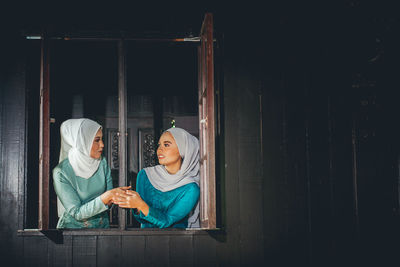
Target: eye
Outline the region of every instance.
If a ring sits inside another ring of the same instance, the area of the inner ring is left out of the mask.
[[[164,144],[165,147],[169,147],[169,144],[167,143]]]

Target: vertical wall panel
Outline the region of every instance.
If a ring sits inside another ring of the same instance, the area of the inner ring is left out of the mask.
[[[117,266],[121,265],[122,260],[121,258],[122,254],[121,251],[121,236],[98,236],[97,239],[97,266]]]
[[[61,244],[57,244],[52,241],[53,240],[48,240],[48,260],[49,266],[72,266],[73,261],[72,254],[73,247],[72,244],[72,236],[64,236],[63,239],[63,243]]]
[[[225,134],[224,147],[225,145],[225,165],[220,167],[225,167],[225,184],[223,184],[225,195],[223,196],[225,203],[225,218],[223,218],[223,225],[224,229],[227,233],[224,242],[219,242],[217,246],[218,252],[218,257],[223,263],[227,265],[236,263],[240,261],[239,244],[240,218],[239,176],[238,156],[236,145],[239,141],[238,131],[236,130],[238,126],[238,109],[237,109],[239,100],[237,90],[237,81],[234,77],[238,75],[238,70],[235,69],[235,62],[232,58],[224,68],[224,112],[225,116],[223,125]]]
[[[0,82],[1,98],[1,132],[0,159],[1,163],[0,167],[0,201],[1,205],[0,212],[0,255],[6,254],[8,259],[12,262],[18,262],[22,260],[22,240],[16,238],[18,227],[22,227],[23,223],[24,187],[24,177],[25,137],[25,81],[26,71],[24,47],[20,39],[11,39],[3,42],[1,64],[3,65]]]
[[[32,236],[30,237],[24,237],[23,246],[24,255],[23,256],[24,266],[48,266],[48,242],[49,242],[47,238],[43,236]]]
[[[193,236],[194,240],[193,246],[194,256],[194,266],[217,266],[219,262],[221,264],[226,264],[224,263],[228,260],[225,258],[217,258],[216,251],[216,240],[209,236],[203,235]],[[238,264],[238,262],[235,263]],[[235,255],[230,255],[233,256]]]
[[[122,236],[122,245],[121,249],[122,253],[122,265],[125,266],[145,266],[145,252],[146,248],[145,237],[143,236]]]
[[[73,266],[97,266],[96,256],[97,256],[96,246],[97,244],[97,236],[75,236],[74,235],[72,244],[73,246]]]
[[[155,266],[163,265],[164,266],[169,266],[169,239],[170,237],[166,235],[162,235],[158,236],[146,236],[145,255],[145,261],[146,265]]]
[[[262,151],[260,135],[260,108],[259,87],[260,83],[248,77],[244,76],[238,85],[240,94],[237,95],[239,102],[238,126],[239,142],[236,147],[238,155],[239,175],[240,225],[240,246],[241,264],[253,264],[263,262],[263,213],[262,168],[261,155]]]
[[[193,266],[194,261],[193,248],[193,236],[191,235],[185,235],[183,236],[171,236],[170,238],[170,242],[169,246],[170,250],[169,255],[170,253],[170,265],[173,266]]]

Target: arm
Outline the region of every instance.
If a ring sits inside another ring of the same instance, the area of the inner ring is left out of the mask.
[[[182,192],[176,200],[172,207],[165,212],[162,211],[156,208],[150,207],[147,216],[138,208],[140,211],[139,217],[151,223],[160,228],[166,228],[179,221],[189,214],[196,204],[198,200],[199,196],[199,189],[197,185],[196,186],[192,186],[186,191]]]
[[[77,193],[66,178],[63,173],[59,171],[53,172],[54,186],[55,191],[66,211],[70,215],[78,221],[86,219],[98,214],[104,211],[108,208],[103,202],[100,195],[99,196],[85,204],[82,204],[80,199]]]
[[[189,214],[197,202],[199,197],[199,188],[195,183],[187,188],[187,190],[182,192],[175,200],[174,204],[166,211],[161,210],[147,205],[147,203],[141,199],[140,195],[136,192],[132,191],[127,191],[128,196],[118,198],[118,201],[115,203],[124,208],[137,208],[139,214],[134,216],[141,222],[146,221],[155,225],[160,228],[166,228],[179,221]]]

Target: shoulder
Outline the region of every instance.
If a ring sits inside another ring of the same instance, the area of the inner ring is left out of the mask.
[[[53,174],[58,173],[63,173],[68,172],[71,167],[70,163],[69,162],[68,158],[65,159],[58,164],[53,170]]]
[[[72,168],[69,162],[68,158],[66,158],[57,165],[53,170],[53,179],[60,179],[63,177],[67,177],[69,173],[73,172]]]
[[[195,195],[199,195],[200,191],[200,189],[198,185],[194,182],[187,184],[182,186],[181,188],[180,186],[181,190],[182,190],[186,193]]]
[[[138,174],[137,175],[137,181],[140,181],[142,183],[147,180],[148,180],[148,178],[147,174],[145,170],[147,168],[143,168],[145,169],[140,170]]]
[[[100,161],[99,169],[100,168],[109,169],[109,167],[107,161],[105,157],[102,157]]]

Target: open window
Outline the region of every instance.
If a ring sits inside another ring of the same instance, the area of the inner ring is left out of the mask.
[[[104,38],[73,36],[66,38],[60,38],[44,34],[40,37],[40,114],[37,120],[39,124],[39,190],[38,229],[43,230],[54,228],[57,219],[55,195],[52,191],[51,169],[58,163],[59,135],[59,126],[66,119],[76,117],[86,117],[94,119],[103,125],[105,148],[104,154],[112,171],[114,186],[136,185],[136,175],[141,168],[158,164],[155,155],[156,143],[162,131],[174,125],[184,128],[200,139],[200,192],[200,216],[202,229],[216,229],[215,164],[215,137],[214,62],[213,14],[207,13],[202,25],[199,38],[167,38],[159,39],[130,37]],[[121,230],[138,227],[130,212],[113,206],[110,212],[110,225]]]

